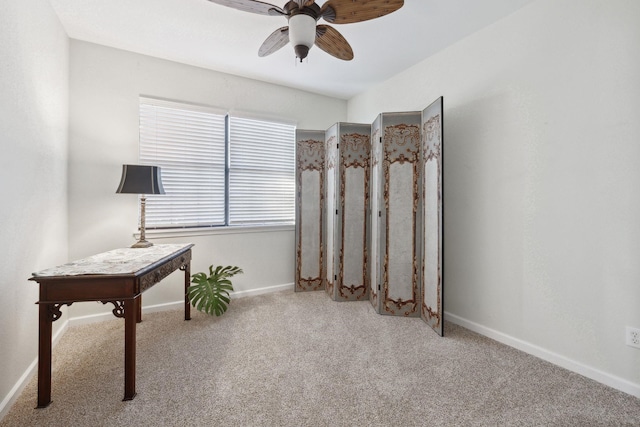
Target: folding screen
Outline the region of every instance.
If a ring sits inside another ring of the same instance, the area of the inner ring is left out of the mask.
[[[324,201],[325,183],[325,132],[296,130],[296,249],[295,291],[307,291],[320,290],[324,288],[323,279],[326,273],[324,241],[323,242],[325,221]]]
[[[327,267],[325,289],[332,299],[339,301],[360,300],[367,298],[369,289],[367,244],[368,236],[367,218],[369,203],[369,185],[370,125],[346,123],[337,123],[326,131],[326,188],[325,193],[327,222],[326,231]]]
[[[407,316],[421,316],[439,335],[443,334],[443,99],[442,96],[421,112],[382,113],[372,125],[338,123],[326,131],[297,131],[296,290],[316,290],[324,288],[332,299],[341,301],[369,299],[378,313]]]
[[[421,316],[439,335],[443,335],[443,240],[443,108],[443,98],[441,97],[422,112],[422,153],[421,160],[423,196],[423,206],[421,216],[423,224],[423,230],[421,239],[422,249]]]
[[[407,112],[405,113],[384,113],[379,115],[372,126],[372,163],[371,222],[372,236],[369,245],[372,257],[370,301],[378,313],[391,315],[420,316],[420,289],[421,215],[420,141],[421,112]]]

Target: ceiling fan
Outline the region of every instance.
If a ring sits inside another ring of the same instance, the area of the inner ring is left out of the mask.
[[[307,57],[309,49],[315,44],[322,50],[339,59],[347,61],[353,59],[353,52],[351,47],[344,37],[336,30],[330,26],[322,24],[316,25],[317,21],[321,18],[330,23],[337,24],[344,24],[364,21],[380,17],[396,11],[403,6],[405,0],[328,0],[321,7],[312,0],[290,0],[281,8],[275,5],[255,0],[208,0],[214,3],[253,13],[272,16],[283,16],[287,18],[289,25],[276,30],[264,41],[259,50],[259,56],[263,57],[274,53],[289,42],[293,45],[296,56],[301,61]]]

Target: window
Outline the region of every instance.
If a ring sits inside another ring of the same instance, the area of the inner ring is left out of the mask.
[[[295,136],[295,129],[291,126],[235,117],[230,117],[230,142],[229,199],[229,223],[233,225],[238,224],[251,224],[265,222],[292,222],[294,218],[295,168],[294,146]]]
[[[295,160],[295,129],[293,125],[233,116],[211,108],[145,98],[140,99],[140,163],[161,166],[165,195],[147,196],[146,217],[147,228],[174,228],[285,224],[294,222]]]

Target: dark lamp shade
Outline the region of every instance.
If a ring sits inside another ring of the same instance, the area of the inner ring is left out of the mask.
[[[123,165],[121,181],[115,193],[146,194],[165,194],[162,184],[161,177],[161,168],[157,166],[137,165]]]

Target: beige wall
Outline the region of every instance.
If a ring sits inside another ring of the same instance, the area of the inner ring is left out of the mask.
[[[380,111],[419,111],[440,95],[444,95],[445,265],[445,309],[448,319],[640,396],[640,350],[625,345],[625,325],[640,328],[640,201],[638,160],[640,156],[640,1],[624,0],[605,2],[596,0],[539,0],[349,101],[349,121],[371,122]]]
[[[2,306],[0,313],[0,417],[7,406],[21,377],[35,361],[37,350],[37,312],[38,288],[36,283],[27,281],[32,272],[67,261],[67,133],[68,111],[68,40],[56,16],[47,0],[32,0],[27,2],[13,1],[0,3],[0,182],[0,198],[0,290]],[[54,332],[62,325],[60,321],[54,324]]]
[[[138,96],[143,95],[221,107],[230,111],[262,115],[296,121],[302,129],[325,129],[334,123],[346,118],[347,102],[310,93],[84,42],[71,40],[70,68],[69,243],[70,258],[77,258],[133,243],[132,235],[137,225],[138,206],[136,196],[115,194],[123,163],[136,163],[138,158]],[[246,273],[233,279],[236,291],[249,291],[260,288],[294,283],[294,228],[287,230],[245,233],[194,235],[158,239],[154,242],[191,242],[196,244],[193,250],[192,272],[205,271],[210,264],[239,265]],[[181,301],[181,276],[179,272],[144,294],[144,306]],[[84,303],[71,306],[72,317],[109,312],[109,308],[97,303]]]

